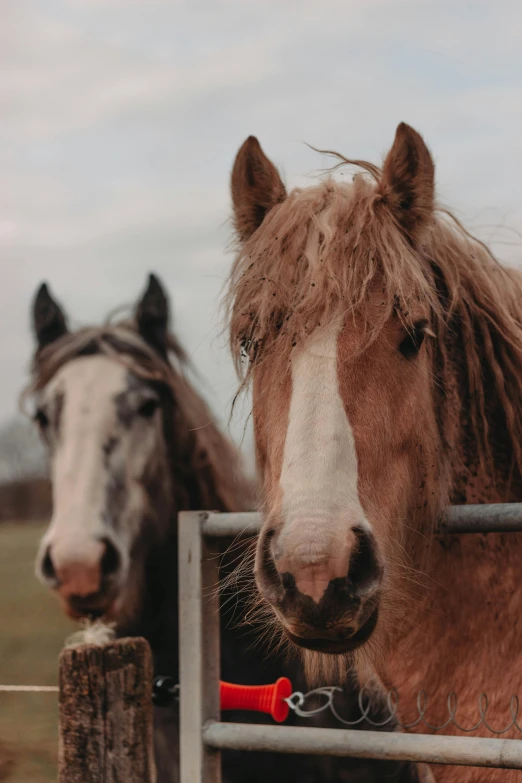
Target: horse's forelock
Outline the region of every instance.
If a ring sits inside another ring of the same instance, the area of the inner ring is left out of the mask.
[[[485,366],[493,377],[494,391],[505,413],[515,461],[522,474],[522,330],[521,326],[522,280],[517,273],[501,266],[485,245],[469,233],[447,209],[437,208],[417,247],[413,247],[378,192],[380,169],[365,162],[347,160],[338,155],[339,165],[352,162],[362,167],[365,174],[356,175],[352,183],[338,182],[329,177],[315,186],[292,191],[287,199],[269,212],[259,229],[240,247],[230,275],[226,305],[230,328],[231,347],[243,386],[249,382],[254,361],[287,362],[291,348],[320,325],[324,326],[338,313],[366,315],[370,292],[378,282],[382,290],[382,307],[378,315],[373,311],[367,321],[367,344],[376,340],[400,301],[402,318],[412,300],[423,304],[431,314],[438,351],[444,355],[455,331],[463,332],[469,396],[472,402],[471,423],[488,463],[488,424],[482,377]]]
[[[398,296],[405,303],[414,299],[428,302],[434,311],[440,307],[432,285],[430,263],[423,257],[419,259],[382,200],[374,183],[361,175],[351,183],[341,183],[329,178],[316,186],[292,192],[286,200],[271,211],[260,228],[240,249],[230,277],[228,303],[231,331],[232,350],[241,373],[243,369],[241,350],[245,344],[265,353],[287,351],[288,347],[306,338],[315,327],[325,324],[340,312],[356,314],[368,305],[370,291],[377,280],[382,283],[382,305],[380,317],[368,321],[368,342],[376,338],[396,307]]]
[[[37,391],[43,388],[62,366],[75,358],[86,355],[101,353],[125,364],[137,374],[144,377],[158,378],[162,377],[167,379],[173,368],[140,336],[131,323],[123,322],[116,324],[109,324],[97,327],[86,327],[65,335],[38,351],[35,355],[32,366],[32,378],[26,392]],[[169,335],[169,350],[181,367],[185,367],[188,361],[184,352],[173,335]]]

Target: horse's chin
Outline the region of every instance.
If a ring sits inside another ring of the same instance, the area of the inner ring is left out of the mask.
[[[307,650],[328,655],[341,655],[355,651],[369,640],[377,624],[379,610],[377,606],[360,628],[356,632],[347,638],[337,639],[320,638],[297,636],[284,627],[285,634],[294,645]]]
[[[116,613],[117,601],[113,599],[111,602],[97,602],[91,605],[77,600],[73,600],[61,599],[62,607],[66,615],[71,619],[76,621],[83,620],[102,620],[105,622],[113,622],[116,618]]]

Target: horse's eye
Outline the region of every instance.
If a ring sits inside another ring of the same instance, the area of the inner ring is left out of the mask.
[[[49,419],[47,415],[43,409],[40,408],[36,410],[34,415],[34,419],[38,426],[43,430],[47,428],[49,424]]]
[[[144,418],[148,419],[152,418],[152,417],[159,406],[159,401],[154,398],[149,398],[142,403],[138,409],[138,414]]]
[[[404,337],[399,346],[400,353],[407,359],[414,358],[419,352],[426,335],[426,328],[428,324],[427,320],[422,320],[413,325],[405,338]]]
[[[259,354],[261,344],[261,340],[258,340],[251,338],[244,337],[241,341],[240,345],[241,355],[243,358],[247,359],[252,363],[254,363]]]

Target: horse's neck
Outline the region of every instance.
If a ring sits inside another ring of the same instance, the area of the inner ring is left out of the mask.
[[[153,652],[155,673],[176,676],[178,669],[178,557],[177,534],[177,515],[174,511],[170,516],[167,534],[158,539],[148,552],[146,559],[141,565],[142,571],[140,575],[140,594],[136,595],[134,608],[129,613],[130,618],[118,623],[117,631],[118,635],[142,636],[147,639]]]
[[[453,366],[453,399],[448,400],[451,407],[449,417],[454,423],[454,444],[449,443],[452,468],[450,502],[456,504],[513,502],[522,500],[522,477],[516,465],[504,407],[498,399],[492,381],[484,374],[485,413],[487,418],[488,440],[491,460],[485,457],[481,461],[480,456],[484,449],[483,445],[479,443],[469,420],[471,408],[466,378],[466,369],[463,361],[457,359]]]
[[[131,621],[121,625],[117,628],[119,635],[143,635],[149,642],[153,652],[156,673],[178,675],[178,515],[180,511],[200,510],[206,508],[224,511],[229,510],[219,495],[214,474],[211,469],[203,472],[191,471],[185,467],[181,477],[174,464],[168,492],[163,491],[156,497],[151,499],[152,506],[164,515],[163,522],[159,516],[148,524],[163,532],[154,538],[155,542],[149,549],[143,566],[141,594],[136,602],[136,611]]]
[[[481,447],[469,422],[470,401],[467,393],[466,368],[463,358],[456,354],[453,359],[450,375],[446,376],[442,394],[443,425],[445,430],[445,446],[436,458],[442,480],[425,487],[427,501],[439,491],[442,495],[426,517],[423,509],[415,516],[415,508],[419,507],[418,498],[414,497],[411,513],[419,521],[408,529],[406,546],[419,570],[418,578],[425,588],[419,591],[417,583],[404,576],[401,580],[401,591],[411,599],[412,607],[418,607],[418,613],[412,611],[409,616],[410,622],[420,622],[425,628],[427,617],[439,617],[441,605],[456,618],[466,605],[465,596],[474,593],[474,617],[489,606],[491,590],[489,567],[497,563],[497,568],[507,564],[519,572],[522,568],[522,547],[518,536],[507,534],[433,536],[430,548],[423,546],[425,538],[418,535],[418,531],[432,530],[434,523],[432,515],[439,515],[442,507],[448,502],[452,504],[497,503],[522,501],[522,479],[518,470],[513,467],[512,448],[503,409],[495,403],[495,395],[485,388],[491,452],[496,471],[485,466],[489,461],[480,459]]]
[[[421,567],[426,582],[422,600],[417,600],[417,589],[414,583],[404,591],[411,590],[413,604],[418,606],[423,628],[440,622],[441,606],[449,627],[459,627],[459,618],[465,623],[470,599],[472,600],[474,621],[479,629],[485,617],[490,615],[493,597],[502,602],[506,588],[507,574],[519,573],[522,568],[522,535],[493,533],[486,535],[447,535],[434,538]],[[522,500],[522,478],[514,463],[505,414],[492,391],[485,389],[490,447],[495,469],[486,467],[489,461],[480,459],[481,447],[474,435],[469,422],[470,403],[466,395],[465,366],[463,362],[455,362],[447,400],[448,432],[451,433],[440,461],[447,461],[449,478],[449,502],[453,504],[472,504],[516,502]]]
[[[502,704],[508,704],[511,693],[517,691],[510,673],[520,659],[518,639],[512,628],[522,610],[522,595],[519,589],[519,575],[522,569],[522,534],[493,533],[485,535],[447,535],[433,538],[427,554],[428,561],[417,579],[405,582],[403,588],[408,605],[408,619],[399,631],[391,630],[382,672],[386,681],[399,689],[406,715],[416,714],[416,693],[422,688],[428,692],[435,724],[447,718],[446,698],[448,689],[459,693],[459,708],[463,722],[471,723],[476,718],[478,693],[482,691],[502,694]],[[494,395],[486,392],[490,445],[496,475],[489,469],[481,467],[480,448],[468,422],[469,402],[465,393],[464,365],[456,365],[448,399],[450,427],[445,430],[451,433],[440,460],[451,466],[449,501],[454,504],[508,502],[522,501],[522,479],[518,470],[513,467],[512,448],[503,410],[496,404]],[[493,648],[495,666],[490,665]]]

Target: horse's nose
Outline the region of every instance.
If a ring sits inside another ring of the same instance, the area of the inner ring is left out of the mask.
[[[370,531],[363,527],[354,527],[349,547],[339,547],[337,552],[332,552],[328,558],[314,563],[304,562],[293,553],[280,552],[274,558],[274,551],[278,550],[277,542],[270,543],[275,534],[268,533],[264,541],[260,541],[256,573],[258,586],[262,594],[276,610],[287,634],[295,643],[303,647],[331,652],[353,649],[368,638],[376,625],[383,571],[374,537]]]
[[[116,576],[121,566],[121,557],[115,545],[107,537],[99,540],[95,539],[85,542],[80,549],[75,547],[73,551],[57,542],[49,544],[44,551],[37,569],[38,574],[44,583],[56,589],[63,599],[67,599],[73,596],[82,598],[99,593],[105,579]]]

